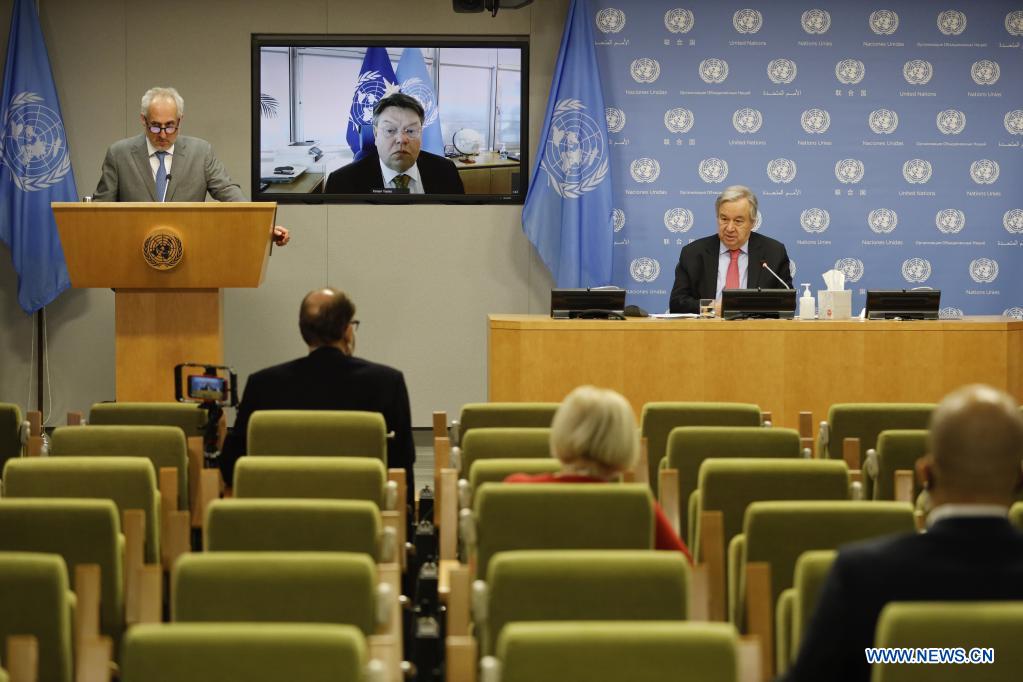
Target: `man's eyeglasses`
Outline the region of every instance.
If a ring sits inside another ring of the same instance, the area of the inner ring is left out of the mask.
[[[397,127],[391,126],[380,126],[378,129],[381,137],[389,139],[394,138],[401,134],[412,140],[417,139],[422,135],[422,127],[410,127],[399,130]]]
[[[356,320],[352,320],[350,324],[352,325],[353,329],[353,330],[357,331],[360,325],[360,320],[354,319]]]
[[[177,121],[163,126],[154,123],[150,123],[146,126],[150,132],[154,134],[158,134],[165,131],[169,135],[175,133],[178,127]]]

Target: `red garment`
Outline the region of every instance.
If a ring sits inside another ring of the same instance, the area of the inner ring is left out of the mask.
[[[741,252],[739,249],[729,250],[730,260],[726,273],[726,280],[724,288],[731,289],[736,289],[740,287],[740,279],[738,263],[738,258]]]
[[[692,557],[686,545],[675,532],[659,503],[655,499],[654,503],[655,521],[655,549],[681,551],[685,556],[692,566]],[[505,483],[607,483],[601,479],[589,476],[574,474],[548,473],[533,475],[519,473],[510,475],[505,479]]]

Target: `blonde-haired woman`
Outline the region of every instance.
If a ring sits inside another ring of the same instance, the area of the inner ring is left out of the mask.
[[[633,411],[628,401],[620,394],[612,390],[585,385],[573,390],[563,401],[556,412],[551,425],[551,454],[561,462],[562,469],[559,473],[537,475],[515,474],[506,478],[507,483],[600,483],[613,481],[623,472],[633,468],[638,458],[639,448],[637,425]],[[655,549],[682,551],[691,561],[689,550],[673,529],[659,504],[655,503]]]

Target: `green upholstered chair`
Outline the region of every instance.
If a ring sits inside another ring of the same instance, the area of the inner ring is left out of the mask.
[[[108,499],[6,499],[0,499],[0,551],[36,552],[56,554],[62,557],[69,575],[73,577],[76,566],[82,564],[96,564],[100,566],[101,580],[100,626],[102,634],[112,637],[116,643],[124,630],[123,545],[117,508],[113,501]]]
[[[499,633],[507,624],[520,621],[597,620],[633,621],[684,620],[688,617],[687,593],[689,582],[689,567],[686,558],[679,553],[644,550],[559,550],[521,551],[498,552],[489,563],[485,583],[478,581],[474,586],[475,624],[482,654],[494,654]]]
[[[157,490],[155,473],[151,461],[143,457],[90,457],[86,458],[48,457],[44,458],[26,458],[10,461],[4,469],[3,492],[7,498],[100,498],[114,501],[121,515],[128,510],[142,510],[145,514],[145,563],[160,564],[160,498]]]
[[[181,428],[187,437],[202,436],[207,419],[207,411],[195,403],[155,402],[104,402],[95,404],[91,407],[88,420],[90,425],[148,425],[175,426]]]
[[[761,425],[761,411],[757,405],[740,403],[692,402],[651,402],[644,405],[641,417],[641,435],[647,439],[647,450],[650,486],[657,491],[657,475],[661,460],[667,453],[669,435],[677,426],[713,426],[730,427],[743,426],[756,427]],[[698,464],[692,467],[692,476],[689,480],[694,482],[698,468]],[[735,456],[754,456],[738,451]],[[682,502],[688,499],[688,490],[681,499]],[[680,479],[684,480],[685,473],[680,470]]]
[[[388,481],[385,466],[379,459],[356,457],[269,456],[240,458],[236,466],[234,492],[235,498],[288,498],[364,500],[372,502],[382,509],[393,508],[395,500],[387,500]]]
[[[696,680],[710,682],[737,682],[739,665],[738,638],[734,628],[724,623],[673,622],[563,622],[514,622],[503,629],[497,645],[498,666],[485,658],[484,669],[500,667],[500,682],[562,682],[566,680],[585,680],[589,682],[664,682],[668,680]],[[481,677],[481,682],[490,682],[491,677]]]
[[[393,554],[394,548],[385,548],[387,534],[383,532],[379,508],[375,503],[362,500],[225,499],[215,501],[209,505],[205,539],[207,551],[304,551],[361,552],[381,561],[388,560],[385,555]]]
[[[472,515],[463,515],[462,538],[476,556],[477,575],[486,576],[491,556],[501,551],[528,549],[652,549],[654,537],[653,501],[648,487],[643,484],[507,484],[485,483],[476,491]]]
[[[0,472],[6,460],[21,457],[23,446],[22,437],[23,425],[23,418],[19,405],[11,403],[0,403]]]
[[[795,564],[800,555],[807,550],[832,549],[847,543],[885,535],[915,532],[913,509],[909,504],[890,502],[823,501],[764,501],[751,503],[747,508],[742,534],[735,536],[729,545],[728,579],[732,621],[742,630],[745,625],[746,595],[746,567],[752,562],[764,562],[770,566],[770,591],[764,601],[772,610],[782,591],[792,586]],[[773,651],[774,643],[768,641],[767,646]]]
[[[993,648],[994,660],[992,664],[949,664],[941,665],[873,664],[871,682],[907,682],[925,679],[929,682],[972,682],[1019,679],[1023,664],[1023,648],[1020,644],[1023,627],[1023,602],[1012,602],[893,602],[886,605],[880,614],[875,634],[875,646],[921,648],[942,647],[963,648],[968,652],[975,648]]]
[[[476,428],[489,427],[549,427],[560,402],[488,402],[486,403],[467,403],[462,407],[455,431],[458,435],[458,445],[462,444],[468,431]]]
[[[6,642],[10,635],[34,635],[38,643],[38,680],[59,682],[72,682],[72,649],[71,616],[73,597],[69,589],[67,569],[63,559],[58,555],[52,554],[0,551],[0,642]]]
[[[323,552],[210,552],[183,555],[175,565],[172,581],[172,620],[176,622],[290,622],[335,623],[354,625],[366,636],[373,634],[378,623],[376,567],[367,554]]]
[[[386,437],[387,430],[385,421],[381,413],[357,411],[298,410],[267,410],[254,412],[248,424],[248,455],[352,456],[376,458],[386,465],[387,460]]]
[[[1013,524],[1018,528],[1023,529],[1023,502],[1015,502],[1010,509],[1009,518],[1012,524]]]
[[[864,474],[865,494],[868,499],[887,500],[895,500],[894,473],[899,470],[915,471],[915,462],[929,452],[929,431],[925,429],[889,429],[878,434],[876,447],[867,451],[867,458],[864,464]],[[922,489],[914,477],[913,500],[919,495]]]
[[[699,488],[695,493],[698,513],[714,511],[723,512],[723,546],[727,547],[732,538],[742,532],[744,516],[747,508],[752,502],[770,500],[849,500],[848,469],[843,461],[791,459],[752,459],[746,458],[724,459],[713,458],[704,461],[699,470]],[[700,561],[700,527],[697,519],[693,548],[695,560]],[[777,429],[762,429],[769,432]]]
[[[552,457],[545,458],[512,458],[481,460],[474,462],[469,471],[468,479],[470,490],[474,492],[484,483],[499,483],[503,481],[509,476],[517,473],[534,474],[555,473],[561,471],[561,463]]]
[[[247,682],[279,682],[283,680],[301,680],[305,682],[336,682],[340,680],[359,680],[363,678],[367,655],[365,637],[355,626],[334,624],[259,623],[172,623],[134,626],[126,635],[121,660],[121,682],[224,682],[230,680],[243,680]]]
[[[883,431],[891,429],[928,429],[930,417],[936,405],[932,403],[842,403],[832,405],[829,410],[827,424],[822,424],[819,432],[817,452],[819,458],[843,459],[843,443],[845,438],[860,438],[860,469],[868,450],[876,447],[878,435]]]
[[[803,553],[797,558],[793,581],[794,586],[783,591],[779,598],[776,613],[776,661],[779,675],[785,673],[796,658],[801,641],[816,607],[819,596],[825,580],[837,553],[835,550],[812,550]]]
[[[550,429],[538,427],[481,427],[470,430],[466,433],[459,449],[459,478],[467,478],[474,462],[487,459],[528,458],[550,458]]]
[[[799,433],[793,429],[752,427],[738,428],[731,426],[682,426],[672,429],[668,435],[665,453],[660,466],[679,471],[680,530],[686,539],[694,538],[692,529],[696,523],[685,506],[697,488],[700,466],[706,460],[712,458],[786,458],[795,459],[801,457]]]
[[[51,437],[50,456],[124,456],[145,457],[150,459],[156,472],[163,468],[172,468],[177,471],[178,489],[178,510],[189,510],[188,455],[186,440],[182,429],[170,426],[122,426],[118,425],[104,426],[84,426],[57,427]]]
[[[9,677],[7,672],[1,667],[0,668],[0,682],[7,682],[9,681]]]

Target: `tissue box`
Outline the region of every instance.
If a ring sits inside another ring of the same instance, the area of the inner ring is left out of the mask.
[[[818,319],[825,320],[846,320],[851,318],[851,290],[843,290],[841,291],[818,291]]]

